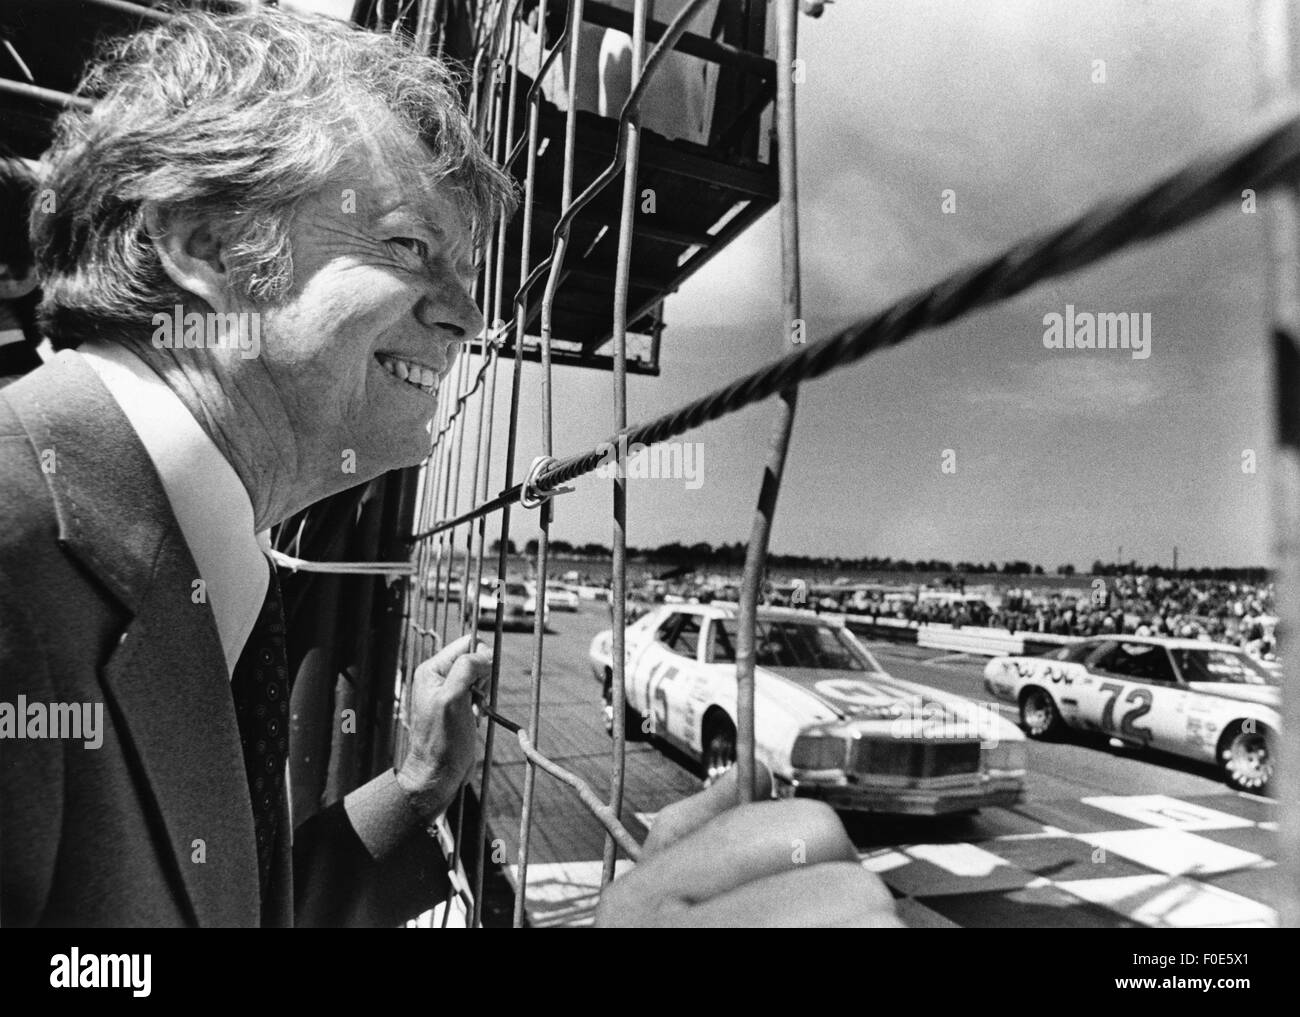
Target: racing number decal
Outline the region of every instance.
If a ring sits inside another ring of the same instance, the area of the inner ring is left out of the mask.
[[[1134,721],[1151,711],[1152,693],[1148,688],[1135,687],[1130,690],[1124,701],[1136,704],[1124,714],[1120,721],[1118,729],[1120,733],[1145,743],[1150,742],[1153,736],[1149,728],[1135,726]],[[1101,684],[1100,691],[1108,694],[1101,718],[1101,726],[1106,729],[1114,729],[1114,704],[1125,687],[1116,683],[1107,682]]]
[[[1101,727],[1109,729],[1114,727],[1113,710],[1115,699],[1123,690],[1123,686],[1108,682],[1101,684],[1100,691],[1108,695],[1101,717]]]
[[[1137,719],[1150,712],[1152,705],[1152,694],[1149,689],[1141,688],[1133,688],[1124,701],[1137,704],[1125,714],[1121,722],[1120,733],[1126,733],[1146,743],[1150,742],[1153,736],[1152,730],[1147,727],[1137,727],[1134,723]]]

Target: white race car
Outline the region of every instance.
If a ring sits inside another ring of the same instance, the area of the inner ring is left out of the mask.
[[[548,610],[571,612],[578,612],[580,608],[580,599],[578,593],[570,587],[561,583],[547,582],[545,589],[545,605]],[[528,591],[535,599],[536,591],[536,583],[528,583]]]
[[[985,669],[984,687],[994,696],[1019,705],[1021,725],[1030,738],[1048,739],[1068,728],[1099,732],[1127,743],[1218,764],[1228,784],[1238,790],[1264,793],[1272,780],[1276,760],[1272,752],[1280,728],[1278,679],[1237,647],[1202,640],[1114,635],[1087,638],[1042,657],[1009,656],[992,659]]]
[[[495,579],[483,579],[478,600],[479,624],[481,629],[494,626],[498,607],[504,612],[503,628],[516,627],[530,629],[534,626],[537,604],[535,596],[525,583],[511,580],[505,583],[501,595],[497,591],[499,582]],[[550,622],[550,608],[543,603],[543,628]]]
[[[756,625],[755,724],[756,757],[772,771],[777,795],[816,797],[844,810],[923,814],[970,811],[987,806],[1014,804],[1021,798],[1028,748],[1022,733],[993,707],[889,676],[837,616],[819,616],[809,611],[762,607]],[[733,765],[736,757],[736,604],[660,605],[626,629],[626,730],[630,740],[652,735],[696,759],[709,782]],[[606,730],[614,728],[610,629],[596,636],[589,651],[593,672],[604,688]]]

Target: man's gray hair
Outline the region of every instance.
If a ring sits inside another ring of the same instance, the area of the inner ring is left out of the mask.
[[[402,40],[320,17],[302,17],[266,10],[222,16],[190,12],[140,34],[108,43],[77,90],[94,102],[93,111],[67,110],[56,123],[54,143],[43,159],[42,196],[32,214],[33,245],[44,288],[42,319],[56,346],[76,345],[83,337],[136,334],[158,309],[188,300],[165,273],[145,225],[144,203],[193,215],[212,214],[236,224],[234,241],[223,254],[234,283],[252,302],[272,301],[285,292],[293,276],[287,229],[298,204],[329,181],[356,140],[381,109],[423,140],[432,154],[419,173],[449,189],[480,240],[498,214],[511,215],[515,202],[514,184],[484,153],[463,110],[454,74],[440,61],[420,54]]]

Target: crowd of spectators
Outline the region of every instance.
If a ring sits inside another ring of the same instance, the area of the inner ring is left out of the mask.
[[[989,624],[1011,630],[1082,636],[1112,633],[1200,638],[1251,646],[1266,654],[1273,648],[1273,585],[1230,582],[1129,576],[1097,581],[1086,597],[1034,594],[1028,591],[1010,591]]]
[[[980,599],[913,601],[899,598],[889,603],[877,596],[866,599],[861,608],[850,601],[843,607],[866,614],[892,616],[923,622],[1000,628],[1012,632],[1033,632],[1075,636],[1091,636],[1111,633],[1210,639],[1240,645],[1264,656],[1275,650],[1273,584],[1178,579],[1140,575],[1092,580],[1088,591],[1049,592],[1043,589],[1012,589],[1003,593],[997,608]]]

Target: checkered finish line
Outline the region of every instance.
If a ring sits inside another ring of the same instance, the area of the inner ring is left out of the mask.
[[[914,927],[1265,927],[1275,925],[1275,912],[1267,903],[1276,826],[1272,802],[1227,793],[1179,798],[1157,795],[1087,797],[1080,800],[1032,802],[1010,809],[992,810],[984,817],[1008,828],[1006,833],[975,842],[924,843],[867,850],[862,855],[864,865],[879,875],[898,899],[899,917]]]
[[[896,897],[900,917],[911,927],[1273,927],[1276,912],[1267,904],[1276,826],[1273,802],[1228,792],[1179,798],[1162,795],[1092,796],[1077,800],[1041,801],[981,812],[980,826],[997,833],[975,840],[963,840],[959,829],[935,827],[952,833],[949,839],[861,849],[862,864],[879,875]],[[535,926],[589,926],[599,894],[600,861],[563,861],[529,867],[529,921]],[[637,813],[637,820],[649,828],[654,814]],[[620,861],[620,873],[632,864]]]

